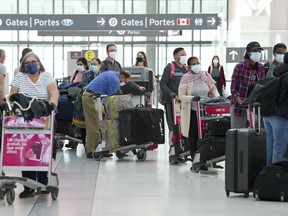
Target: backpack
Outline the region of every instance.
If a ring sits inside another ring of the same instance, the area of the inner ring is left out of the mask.
[[[287,72],[279,77],[268,77],[258,81],[248,98],[248,100],[251,104],[255,102],[257,102],[261,104],[261,115],[265,117],[270,116],[275,114],[276,109],[277,105],[277,101],[280,85],[282,78],[286,76]]]
[[[164,105],[165,101],[164,103],[164,96],[160,86],[160,83],[158,86],[158,102],[162,105]],[[173,76],[175,71],[175,67],[174,63],[170,63],[171,67],[170,76],[169,74],[169,78],[170,80]]]
[[[105,67],[105,70],[103,71],[108,71],[108,65],[107,60],[105,60],[102,62]],[[115,60],[115,62],[119,67],[121,71],[121,69],[122,68],[119,62]]]

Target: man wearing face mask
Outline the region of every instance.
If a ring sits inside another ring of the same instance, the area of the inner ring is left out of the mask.
[[[162,94],[162,98],[160,99],[164,102],[164,106],[166,114],[166,118],[168,126],[169,132],[169,143],[170,147],[174,145],[172,141],[173,127],[173,117],[172,102],[172,98],[173,98],[177,97],[178,93],[178,89],[180,81],[183,75],[184,74],[188,72],[189,68],[185,65],[187,61],[187,57],[184,48],[180,47],[176,48],[173,52],[174,62],[173,60],[170,64],[169,62],[164,69],[160,82],[160,87]],[[170,155],[169,158],[170,164],[174,159],[174,155]]]
[[[274,69],[281,63],[283,63],[284,56],[287,51],[287,48],[285,44],[281,43],[278,43],[273,47],[273,51],[274,59],[272,62],[266,62],[264,65],[266,77],[274,77]]]
[[[261,52],[263,49],[258,42],[254,41],[248,44],[246,48],[246,52],[244,57],[244,61],[237,64],[234,68],[231,80],[231,105],[230,109],[231,119],[231,128],[246,128],[247,118],[247,106],[242,105],[243,101],[247,99],[255,86],[259,80],[265,78],[265,74],[264,65],[258,62],[261,58]]]
[[[115,44],[108,44],[106,47],[106,49],[108,57],[103,61],[102,62],[100,70],[100,72],[109,71],[111,71],[120,72],[121,68],[121,64],[117,61],[116,62],[117,52],[117,48]]]

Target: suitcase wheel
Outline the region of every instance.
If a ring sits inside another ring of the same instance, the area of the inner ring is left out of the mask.
[[[253,197],[257,200],[259,200],[259,194],[258,190],[255,190],[253,193]]]
[[[230,191],[228,190],[226,190],[226,197],[229,197],[230,195]]]
[[[281,192],[280,196],[280,200],[281,202],[285,202],[285,199],[286,197],[284,192]]]
[[[137,154],[137,159],[141,161],[145,161],[147,157],[147,155],[146,150],[142,149],[138,151]]]
[[[244,198],[248,198],[249,196],[249,190],[248,192],[244,192]]]
[[[192,165],[190,169],[192,172],[197,173],[200,171],[200,167],[199,163],[192,163]]]

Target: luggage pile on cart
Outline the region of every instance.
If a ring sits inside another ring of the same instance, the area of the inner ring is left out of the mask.
[[[54,111],[49,116],[37,117],[27,119],[26,117],[20,116],[18,110],[17,113],[13,112],[9,104],[9,110],[4,111],[2,118],[2,130],[1,149],[0,172],[0,199],[6,198],[7,203],[11,205],[15,198],[15,194],[16,182],[39,192],[43,190],[50,192],[53,200],[57,199],[59,191],[59,184],[57,174],[52,172],[53,141],[54,135]],[[48,184],[46,185],[25,177],[4,175],[10,172],[9,171],[29,171],[48,171]],[[31,101],[28,107],[23,107],[25,111],[29,110],[32,103]]]
[[[194,172],[198,172],[202,169],[206,169],[212,165],[215,168],[222,168],[221,166],[217,166],[216,163],[220,162],[225,160],[226,133],[231,127],[230,118],[228,115],[230,114],[230,104],[229,100],[222,101],[216,98],[209,98],[205,100],[201,100],[196,101],[196,111],[198,131],[198,139],[197,144],[198,150],[196,155],[193,160],[191,170]]]
[[[164,126],[164,114],[162,110],[143,107],[134,107],[132,103],[131,95],[115,95],[107,97],[103,96],[98,96],[96,100],[96,105],[99,116],[102,139],[101,143],[97,147],[94,153],[94,158],[98,160],[102,159],[106,153],[111,153],[115,152],[118,159],[123,159],[128,151],[138,150],[136,152],[138,160],[146,160],[147,155],[146,153],[147,147],[154,143],[161,144],[165,142],[164,137],[165,137]]]

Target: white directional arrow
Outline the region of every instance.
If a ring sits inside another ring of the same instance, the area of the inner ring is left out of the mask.
[[[207,22],[211,24],[213,26],[216,22],[215,18],[213,17],[212,16],[210,20],[207,20]]]
[[[235,60],[235,56],[239,55],[238,54],[235,50],[233,50],[228,54],[231,55],[232,55],[232,60],[234,61]]]
[[[102,16],[101,20],[97,20],[97,23],[100,23],[102,27],[105,23],[105,20]]]

